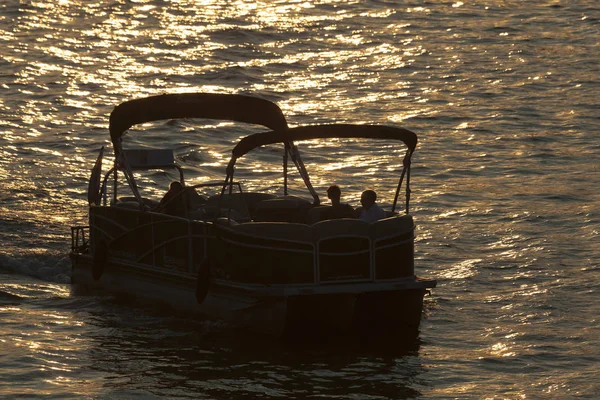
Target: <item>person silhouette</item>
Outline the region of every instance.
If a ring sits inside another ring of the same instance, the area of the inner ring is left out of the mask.
[[[350,205],[341,203],[341,189],[336,185],[331,185],[327,190],[327,195],[331,202],[331,208],[328,213],[328,219],[353,218],[354,216],[354,210]]]
[[[183,191],[184,189],[182,183],[178,181],[172,181],[167,192],[161,200],[159,204],[156,208],[156,211],[175,216],[184,217],[186,216],[186,208],[185,199],[183,195]]]
[[[362,210],[359,219],[371,223],[386,217],[385,211],[380,208],[376,203],[377,196],[375,191],[371,190],[366,190],[362,193],[361,198]]]

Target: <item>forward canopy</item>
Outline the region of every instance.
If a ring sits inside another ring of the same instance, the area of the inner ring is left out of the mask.
[[[132,170],[132,164],[123,150],[121,136],[134,125],[154,121],[170,119],[190,118],[222,120],[260,125],[277,132],[285,132],[288,128],[286,120],[280,108],[274,103],[260,98],[242,95],[232,94],[200,93],[184,93],[180,94],[165,94],[128,101],[116,106],[110,116],[109,128],[115,155],[115,171],[118,167],[123,171],[131,189],[141,206],[143,202],[139,194]],[[287,172],[287,155],[291,156],[292,160],[307,183],[310,190],[318,203],[318,196],[312,187],[296,146],[284,139],[286,154],[284,158],[284,168]],[[287,180],[283,192],[287,194]]]
[[[398,140],[403,142],[408,148],[407,154],[412,154],[417,144],[417,137],[415,133],[406,129],[386,126],[374,125],[330,124],[323,125],[303,126],[294,128],[290,128],[284,131],[272,131],[254,134],[244,138],[236,145],[232,151],[233,159],[239,158],[256,148],[265,145],[284,142],[290,142],[326,138],[360,138],[379,139]]]
[[[264,126],[270,129],[279,131],[287,129],[287,123],[281,110],[276,104],[264,99],[242,95],[205,93],[183,93],[181,94],[166,94],[128,101],[116,106],[110,116],[109,128],[112,142],[116,149],[121,148],[118,144],[123,134],[134,125],[159,120],[183,118],[201,118],[232,121],[256,124]]]

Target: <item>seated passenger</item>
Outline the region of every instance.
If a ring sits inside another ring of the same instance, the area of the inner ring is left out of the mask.
[[[331,202],[331,207],[328,211],[327,219],[354,218],[354,210],[350,205],[346,204],[342,204],[340,201],[341,195],[341,191],[338,185],[331,185],[327,190],[327,195]]]
[[[371,223],[386,217],[385,211],[380,208],[376,203],[377,196],[375,191],[371,190],[367,190],[362,193],[361,198],[362,210],[359,218],[364,221]]]
[[[188,208],[191,211],[197,210],[207,202],[206,198],[202,196],[197,193],[194,187],[186,187],[184,189],[186,197]]]
[[[161,200],[155,210],[157,212],[165,213],[166,214],[181,217],[185,217],[187,208],[186,205],[186,201],[183,195],[183,185],[178,181],[173,181],[170,185],[168,191]]]

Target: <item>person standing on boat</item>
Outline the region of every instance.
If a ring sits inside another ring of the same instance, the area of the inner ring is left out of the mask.
[[[343,204],[340,202],[341,196],[341,189],[336,185],[331,185],[327,190],[327,195],[331,202],[331,208],[328,213],[327,219],[354,218],[354,211],[352,207],[347,204]]]
[[[375,191],[371,190],[366,190],[362,193],[361,198],[362,210],[359,219],[371,223],[386,217],[385,211],[379,207],[376,203],[377,196]]]

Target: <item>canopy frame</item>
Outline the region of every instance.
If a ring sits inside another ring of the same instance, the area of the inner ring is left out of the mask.
[[[233,121],[261,125],[276,132],[285,132],[288,128],[287,122],[280,108],[273,102],[256,97],[236,94],[192,93],[182,93],[178,94],[165,94],[126,101],[115,107],[110,116],[109,129],[115,155],[114,172],[114,185],[116,194],[117,178],[117,170],[122,170],[129,186],[139,204],[143,208],[143,201],[139,193],[131,165],[122,144],[123,136],[133,125],[160,120],[187,118],[198,118]],[[308,175],[305,169],[296,146],[291,142],[285,142],[288,153],[302,176],[308,179]],[[287,166],[288,158],[284,156],[284,193],[287,193]],[[318,197],[309,180],[306,180],[309,189],[318,203]]]
[[[396,140],[403,142],[407,147],[407,151],[404,157],[402,170],[394,198],[392,212],[396,209],[397,202],[403,181],[406,175],[406,199],[405,212],[409,214],[410,191],[410,174],[411,158],[417,144],[417,137],[415,133],[409,130],[402,128],[379,125],[337,124],[322,124],[289,128],[284,131],[269,131],[254,134],[241,139],[232,151],[232,157],[227,167],[227,174],[225,182],[233,182],[236,161],[249,152],[261,146],[278,143],[291,143],[301,140],[307,140],[333,138],[379,139]],[[305,183],[310,181],[307,175],[302,177]],[[313,187],[307,184],[309,191],[314,191]],[[318,196],[315,205],[319,205]],[[224,185],[222,193],[226,192]]]

